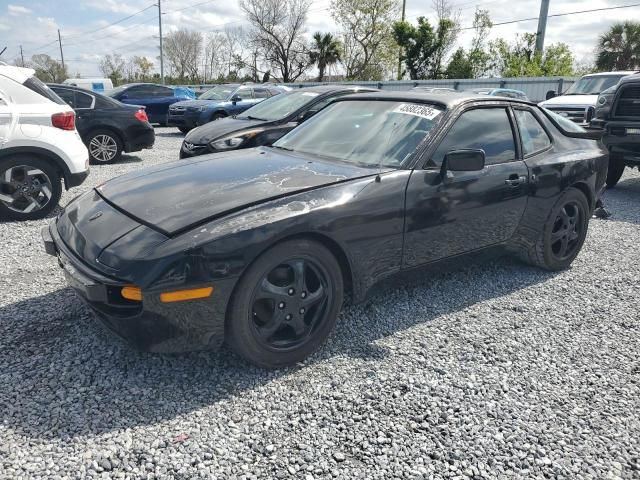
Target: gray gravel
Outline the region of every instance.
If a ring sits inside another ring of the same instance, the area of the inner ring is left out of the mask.
[[[423,283],[385,291],[362,305],[346,307],[326,348],[298,368],[267,373],[248,366],[227,351],[168,356],[137,353],[102,332],[79,300],[67,289],[54,259],[43,254],[38,231],[45,221],[0,225],[0,477],[5,478],[345,478],[640,478],[640,321],[638,311],[640,284],[640,174],[629,171],[607,199],[613,219],[593,221],[585,248],[571,269],[559,274],[547,273],[507,260],[427,279]],[[62,202],[116,175],[176,158],[181,135],[175,129],[159,129],[155,150],[125,157],[120,164],[94,167],[86,184],[65,194]]]

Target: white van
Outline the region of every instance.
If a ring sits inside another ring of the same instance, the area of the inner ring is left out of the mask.
[[[62,83],[70,85],[75,86],[89,90],[100,93],[104,93],[109,90],[113,89],[113,84],[110,78],[73,78],[71,79],[67,79]]]

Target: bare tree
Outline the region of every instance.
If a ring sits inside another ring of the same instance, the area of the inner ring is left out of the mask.
[[[397,58],[397,47],[392,36],[392,23],[397,20],[399,12],[399,4],[397,0],[331,0],[331,14],[335,21],[342,27],[344,48],[342,59],[346,72],[347,78],[364,80],[379,78],[392,68]]]
[[[205,60],[204,64],[205,72],[205,82],[207,78],[213,79],[221,75],[224,69],[224,61],[225,55],[224,46],[225,42],[224,35],[219,32],[214,32],[207,36],[205,50]]]
[[[310,4],[310,0],[241,0],[240,5],[252,27],[251,35],[255,44],[259,46],[265,63],[282,82],[291,82],[300,77],[309,66],[309,60],[303,36],[305,29],[306,19]]]
[[[46,54],[36,54],[31,57],[31,66],[35,69],[37,78],[45,82],[61,83],[68,77],[68,73],[61,63]]]
[[[99,68],[105,77],[109,77],[115,85],[119,84],[124,75],[125,67],[125,61],[120,54],[113,54],[115,55],[106,54],[100,61]]]
[[[448,0],[432,0],[432,4],[437,16],[437,20],[436,24],[440,25],[443,20],[449,20],[452,24],[452,28],[443,30],[445,33],[442,39],[441,47],[434,53],[433,68],[436,73],[442,71],[442,65],[445,59],[451,52],[455,46],[459,35],[461,26],[460,21],[461,14],[460,10],[454,10],[454,5]]]
[[[164,55],[180,80],[184,80],[187,76],[193,81],[197,81],[199,76],[199,59],[201,52],[203,40],[203,36],[200,32],[192,31],[186,29],[182,29],[169,33],[164,40]]]
[[[147,81],[150,75],[152,69],[154,65],[147,57],[143,56],[134,56],[133,60],[137,67],[138,72],[139,76],[142,81]]]

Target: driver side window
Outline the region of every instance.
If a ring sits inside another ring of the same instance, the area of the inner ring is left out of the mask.
[[[506,108],[478,108],[466,111],[456,120],[427,163],[426,168],[440,167],[446,154],[451,150],[470,149],[482,149],[485,153],[486,165],[510,162],[516,160],[516,151],[513,131]]]

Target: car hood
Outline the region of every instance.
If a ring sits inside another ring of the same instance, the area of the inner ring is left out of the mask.
[[[189,132],[185,137],[185,141],[195,144],[207,144],[213,140],[234,132],[269,124],[272,122],[253,120],[247,120],[230,117],[226,117],[215,121],[207,123]]]
[[[335,183],[376,174],[378,170],[324,160],[266,147],[260,147],[221,154],[206,155],[146,169],[119,177],[107,182],[96,189],[102,198],[114,207],[141,223],[153,228],[166,235],[173,236],[207,221],[258,203]]]
[[[566,105],[575,106],[582,106],[586,107],[591,106],[595,106],[599,95],[563,95],[541,102],[539,105],[543,107],[557,107]]]
[[[177,102],[171,105],[173,106],[194,107],[207,106],[219,104],[225,102],[225,100],[199,100],[186,100]]]

